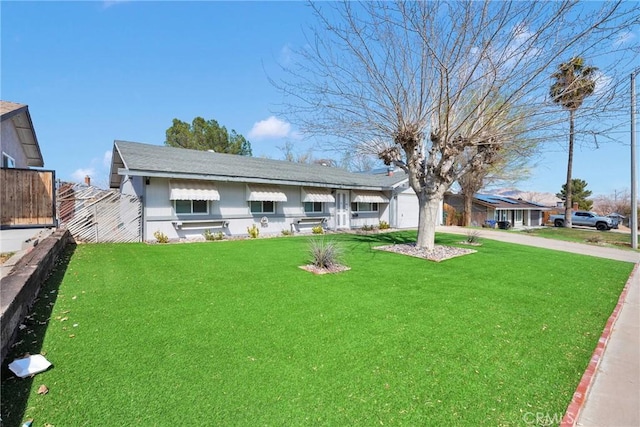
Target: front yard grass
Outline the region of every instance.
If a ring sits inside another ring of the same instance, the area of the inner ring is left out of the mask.
[[[484,240],[477,253],[439,263],[370,249],[376,245],[415,240],[415,231],[372,235],[335,235],[345,249],[344,263],[353,269],[340,274],[317,276],[297,268],[307,262],[308,237],[165,245],[125,244],[81,245],[71,252],[46,284],[14,348],[2,367],[2,419],[5,426],[17,426],[25,419],[34,417],[37,426],[208,425],[389,425],[478,426],[523,425],[538,412],[562,417],[632,268],[633,264]],[[5,365],[26,352],[44,352],[54,367],[30,379],[16,379]],[[461,236],[437,235],[437,243],[456,245]],[[41,383],[49,388],[49,394],[37,395]]]
[[[604,245],[619,248],[631,249],[631,233],[622,233],[614,231],[599,231],[595,229],[581,228],[547,227],[543,228],[536,228],[528,229],[527,233],[535,236],[575,242]]]

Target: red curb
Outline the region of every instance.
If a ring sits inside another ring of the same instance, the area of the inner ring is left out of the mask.
[[[579,383],[570,403],[560,424],[560,427],[575,427],[580,413],[584,406],[585,401],[593,383],[594,378],[608,342],[614,326],[620,314],[633,278],[639,268],[640,263],[636,263],[621,293],[617,303],[612,313],[608,319],[602,334],[594,351],[590,361]]]

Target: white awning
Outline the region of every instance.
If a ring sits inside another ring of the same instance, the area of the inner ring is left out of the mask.
[[[220,201],[220,196],[215,183],[206,181],[176,180],[172,180],[169,182],[170,188],[170,200],[193,200],[216,201]]]
[[[302,202],[314,202],[335,203],[335,198],[331,193],[331,189],[319,188],[310,188],[302,187]]]
[[[287,196],[280,188],[276,186],[260,185],[253,184],[251,185],[247,185],[248,190],[247,201],[263,201],[286,202],[287,200]]]
[[[389,199],[381,192],[371,191],[351,191],[351,202],[370,203],[388,203]]]

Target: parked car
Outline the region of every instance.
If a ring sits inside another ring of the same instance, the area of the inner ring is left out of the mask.
[[[622,215],[617,213],[612,213],[606,216],[610,218],[611,218],[613,223],[612,228],[617,229],[618,229],[620,224],[622,224],[623,219],[626,218]]]
[[[572,225],[581,226],[587,226],[594,227],[599,230],[604,231],[609,230],[614,227],[612,218],[601,216],[593,212],[585,211],[573,211],[571,218]],[[557,227],[563,227],[565,220],[564,215],[551,215],[550,218],[551,222]]]

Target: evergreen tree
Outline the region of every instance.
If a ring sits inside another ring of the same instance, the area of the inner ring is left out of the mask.
[[[251,144],[243,135],[236,133],[236,130],[227,131],[226,127],[220,126],[216,120],[206,120],[201,117],[195,117],[190,125],[174,117],[172,126],[166,130],[166,138],[165,145],[169,146],[206,151],[211,150],[220,153],[236,154],[250,156],[252,155]]]

